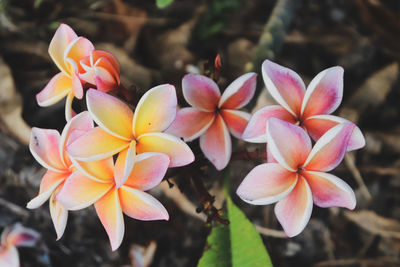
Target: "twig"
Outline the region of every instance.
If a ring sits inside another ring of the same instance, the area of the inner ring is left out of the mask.
[[[177,206],[180,209],[185,213],[204,222],[205,222],[207,218],[205,214],[196,212],[196,206],[179,190],[177,186],[170,187],[168,183],[164,182],[160,184],[160,187],[164,194],[174,202]]]
[[[272,229],[264,227],[258,225],[254,225],[257,231],[261,234],[265,236],[279,238],[287,238],[287,235],[282,231]]]
[[[364,182],[360,172],[359,171],[355,164],[355,159],[353,154],[349,153],[348,152],[345,156],[345,163],[348,168],[352,174],[354,178],[358,184],[363,195],[364,196],[368,203],[372,200],[372,197],[367,187]]]
[[[349,266],[357,264],[357,266],[397,266],[400,262],[397,258],[393,257],[381,257],[377,258],[369,259],[364,258],[364,259],[357,258],[345,259],[331,260],[320,262],[314,265],[314,267],[343,266]]]
[[[2,198],[0,198],[0,206],[2,206],[23,217],[27,217],[29,216],[29,212],[25,209],[17,205]]]
[[[197,173],[201,170],[195,170],[190,173],[188,173],[197,192],[198,192],[200,200],[202,207],[200,207],[199,211],[204,211],[207,216],[207,223],[209,223],[214,219],[221,223],[221,224],[228,225],[229,221],[225,219],[224,219],[220,216],[220,212],[213,204],[215,199],[214,198],[208,191],[205,186],[199,174]]]

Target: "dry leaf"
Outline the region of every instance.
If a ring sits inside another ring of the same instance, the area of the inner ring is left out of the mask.
[[[157,244],[155,241],[151,241],[147,247],[136,244],[133,244],[130,249],[129,254],[131,261],[131,266],[134,267],[146,267],[150,266],[152,262],[157,248]]]
[[[340,112],[340,115],[353,121],[353,122],[357,122],[358,118],[361,114],[369,109],[378,107],[383,103],[390,92],[394,84],[397,80],[399,75],[399,68],[398,63],[393,63],[378,71],[371,76],[362,84],[348,101],[347,100]]]
[[[376,214],[375,212],[367,210],[363,210],[358,212],[350,211],[344,211],[345,217],[351,221],[359,226],[366,231],[372,234],[378,235],[382,237],[389,238],[393,238],[400,239],[400,222],[396,220],[384,217]]]
[[[28,144],[30,137],[30,128],[22,118],[22,100],[20,96],[16,90],[14,81],[10,69],[0,57],[0,119],[6,130],[19,139],[22,143]]]

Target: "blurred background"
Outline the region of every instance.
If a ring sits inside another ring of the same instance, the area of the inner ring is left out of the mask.
[[[259,72],[262,61],[267,58],[298,72],[307,84],[318,73],[328,67],[339,65],[345,69],[343,102],[335,114],[352,120],[361,128],[368,142],[365,148],[347,156],[334,173],[349,183],[356,193],[358,203],[355,212],[335,208],[323,209],[314,206],[312,218],[302,234],[292,239],[284,237],[273,213],[273,206],[249,206],[234,197],[234,201],[258,227],[275,266],[400,266],[400,90],[399,75],[400,43],[400,0],[341,0],[336,1],[290,0],[183,0],[145,1],[123,0],[0,0],[0,228],[19,222],[41,233],[41,242],[36,248],[20,249],[22,266],[75,266],[79,267],[104,266],[139,266],[137,258],[145,258],[148,266],[195,266],[202,254],[210,228],[204,222],[204,217],[195,212],[199,199],[189,180],[184,177],[174,177],[171,182],[177,184],[170,190],[166,181],[152,192],[166,207],[170,214],[169,222],[144,222],[126,218],[126,236],[119,250],[112,254],[106,233],[92,208],[70,213],[67,229],[62,239],[57,242],[47,204],[36,210],[25,210],[26,203],[36,195],[44,170],[34,161],[27,146],[31,126],[61,130],[64,126],[64,102],[45,108],[39,108],[34,97],[58,71],[47,52],[49,42],[60,23],[68,23],[79,35],[89,38],[96,47],[113,53],[121,63],[121,80],[125,87],[139,94],[158,84],[170,83],[176,86],[181,105],[186,105],[181,96],[181,79],[186,72],[207,72],[219,52],[222,60],[222,70],[219,85],[223,88],[241,74],[250,70]],[[264,160],[260,157],[259,162],[238,160],[230,165],[232,188],[236,188],[250,169]],[[204,182],[216,196],[216,208],[223,205],[219,195],[220,176],[210,165]],[[251,111],[273,102],[259,79],[257,97],[247,108]],[[264,150],[264,146],[237,142],[234,147]],[[75,109],[82,109],[82,103],[76,102]]]

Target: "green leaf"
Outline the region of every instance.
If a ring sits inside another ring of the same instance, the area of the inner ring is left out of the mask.
[[[198,267],[207,267],[211,266],[220,267],[231,267],[231,259],[230,244],[229,242],[230,238],[230,234],[229,227],[221,224],[217,224],[212,230],[210,234],[207,239],[207,244],[203,255],[198,263]]]
[[[156,0],[156,4],[158,8],[162,9],[168,6],[174,2],[174,0]]]
[[[233,266],[234,267],[271,267],[273,266],[270,259],[261,237],[251,222],[247,219],[245,215],[233,202],[229,195],[226,193],[227,205],[227,217],[231,223],[227,226],[219,224],[214,227],[207,239],[207,243],[202,256],[198,264],[198,267],[206,267],[210,266],[225,267]],[[229,191],[226,185],[225,187],[225,192]]]
[[[251,222],[247,219],[245,215],[233,202],[231,198],[227,195],[227,200],[228,218],[230,222],[229,229],[230,227],[230,238],[232,261],[232,266],[237,267],[251,266],[252,267],[272,267],[272,264],[261,237]]]

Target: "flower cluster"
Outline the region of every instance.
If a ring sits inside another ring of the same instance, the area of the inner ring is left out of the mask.
[[[71,107],[74,96],[75,97],[82,100],[84,92],[83,90],[84,86],[96,86],[99,91],[107,92],[116,89],[120,83],[119,77],[120,67],[116,58],[110,53],[100,50],[96,50],[91,42],[87,39],[83,37],[78,37],[74,31],[67,25],[61,23],[49,45],[49,53],[52,59],[59,69],[61,73],[56,74],[39,94],[37,94],[37,101],[40,106],[47,106],[52,105],[59,101],[67,95],[65,111],[67,121],[71,119],[74,113]]]
[[[83,37],[78,37],[70,27],[63,24],[57,30],[50,44],[49,53],[61,72],[54,76],[37,97],[39,106],[48,106],[67,96],[65,111],[67,122],[61,134],[57,130],[32,128],[30,147],[32,155],[47,171],[41,181],[39,194],[28,203],[27,208],[37,208],[49,199],[50,213],[59,240],[66,227],[69,210],[78,210],[94,205],[96,212],[108,235],[113,251],[119,247],[124,235],[124,214],[132,218],[142,220],[169,220],[168,212],[158,200],[146,192],[160,184],[168,168],[188,165],[194,161],[194,153],[184,141],[191,141],[199,137],[201,149],[207,159],[220,171],[229,164],[232,151],[231,135],[249,142],[261,143],[267,142],[267,163],[255,167],[245,178],[237,190],[239,197],[250,204],[264,205],[276,202],[275,213],[288,236],[295,236],[302,231],[310,218],[313,203],[321,207],[339,206],[354,209],[356,201],[353,191],[343,180],[326,172],[335,168],[343,158],[346,152],[364,147],[365,141],[359,128],[345,119],[330,115],[340,104],[343,92],[343,69],[337,66],[320,72],[311,82],[306,91],[303,81],[295,72],[266,60],[261,69],[267,89],[279,104],[262,108],[252,115],[240,109],[249,103],[255,93],[257,75],[253,73],[244,74],[231,83],[222,94],[216,82],[206,76],[188,73],[182,80],[183,97],[192,106],[178,109],[176,92],[173,85],[163,84],[150,89],[141,97],[134,110],[126,103],[108,92],[121,88],[119,63],[111,53],[95,49],[91,42]],[[87,111],[76,114],[70,106],[74,97],[86,100]],[[316,143],[312,148],[312,138]]]
[[[354,193],[348,184],[339,178],[326,172],[335,168],[342,160],[346,152],[361,148],[365,145],[365,140],[359,128],[352,123],[342,118],[330,115],[340,104],[343,93],[343,69],[339,67],[332,67],[321,72],[310,82],[307,91],[301,78],[293,71],[267,60],[262,65],[263,79],[269,92],[280,105],[267,106],[255,112],[251,118],[242,136],[246,141],[259,143],[267,142],[267,163],[255,167],[245,178],[237,190],[237,194],[242,200],[255,205],[264,205],[278,202],[275,206],[275,213],[286,234],[291,237],[299,234],[305,227],[311,215],[313,203],[320,207],[345,207],[349,209],[354,209],[356,204]],[[310,137],[316,141],[313,148]]]
[[[67,223],[68,210],[79,210],[94,204],[98,216],[108,235],[113,251],[120,246],[124,233],[123,213],[130,217],[141,220],[169,220],[168,213],[161,203],[149,194],[145,192],[157,186],[162,180],[168,168],[187,165],[194,160],[194,155],[185,142],[170,134],[162,132],[175,120],[177,101],[175,89],[172,85],[165,84],[152,88],[143,95],[133,112],[129,106],[117,98],[106,93],[119,87],[119,64],[113,55],[105,51],[95,50],[91,42],[82,37],[78,37],[68,25],[61,25],[52,40],[49,49],[50,55],[61,70],[37,96],[38,103],[42,106],[53,104],[67,94],[69,99],[84,97],[84,87],[94,87],[86,92],[87,110],[76,115],[72,112],[70,99],[66,104],[66,113],[67,123],[61,134],[57,130],[33,128],[31,133],[30,148],[32,155],[47,171],[43,177],[38,195],[27,204],[27,208],[37,208],[50,198],[50,212],[58,239],[62,236]]]

